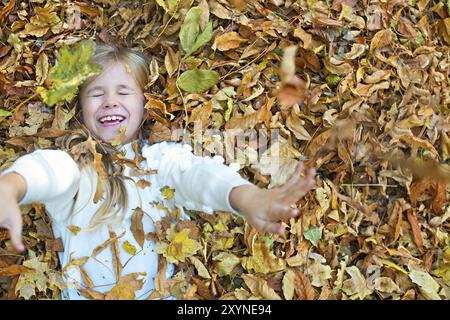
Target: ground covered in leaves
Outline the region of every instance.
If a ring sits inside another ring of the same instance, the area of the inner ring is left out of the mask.
[[[286,237],[258,233],[241,219],[223,211],[211,216],[200,212],[191,212],[192,221],[175,221],[173,212],[158,224],[158,232],[146,237],[156,240],[162,258],[176,264],[176,275],[170,281],[158,274],[154,297],[169,291],[178,298],[207,299],[448,299],[450,274],[449,218],[450,96],[449,82],[450,2],[443,0],[342,0],[256,1],[233,0],[191,1],[187,0],[125,1],[107,0],[62,2],[50,0],[0,1],[0,171],[20,156],[37,148],[51,148],[74,120],[76,88],[91,71],[76,67],[82,60],[63,60],[64,44],[73,47],[87,39],[99,39],[133,47],[148,54],[151,77],[147,94],[149,115],[148,127],[151,142],[170,140],[172,130],[186,127],[193,131],[193,121],[200,121],[204,129],[279,129],[282,141],[279,145],[282,156],[279,168],[263,171],[264,162],[253,164],[240,157],[242,175],[261,187],[276,186],[286,181],[299,159],[318,169],[316,188],[298,203],[302,213],[299,218],[286,221]],[[0,230],[0,297],[4,299],[57,299],[63,286],[56,252],[63,250],[60,240],[54,238],[43,206],[24,206],[24,240],[28,249],[26,254],[17,254],[11,247],[7,231]],[[117,286],[136,285],[124,277]],[[57,55],[67,74],[55,67]],[[214,144],[207,139],[202,142],[205,149]],[[248,151],[259,151],[248,145]]]

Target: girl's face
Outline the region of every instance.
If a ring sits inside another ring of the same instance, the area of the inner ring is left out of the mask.
[[[143,120],[144,114],[144,106],[145,98],[142,90],[131,73],[127,69],[123,63],[117,62],[108,67],[95,79],[82,88],[80,98],[83,122],[90,131],[98,138],[108,143],[119,134],[119,127],[126,127],[125,137],[122,141],[123,144],[129,143],[138,137],[139,128]]]

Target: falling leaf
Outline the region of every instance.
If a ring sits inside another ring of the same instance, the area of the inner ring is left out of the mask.
[[[89,62],[94,52],[94,41],[82,41],[73,48],[65,46],[61,48],[60,53],[56,61],[55,65],[51,70],[49,75],[50,87],[47,89],[43,87],[37,87],[37,90],[46,104],[50,106],[62,104],[65,101],[70,102],[75,96],[78,90],[78,88],[87,78],[100,72],[102,66]]]

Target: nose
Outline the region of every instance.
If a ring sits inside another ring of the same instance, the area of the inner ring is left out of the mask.
[[[102,108],[103,108],[107,109],[117,107],[119,106],[119,104],[116,98],[112,95],[106,95],[105,98],[104,103],[103,101]]]

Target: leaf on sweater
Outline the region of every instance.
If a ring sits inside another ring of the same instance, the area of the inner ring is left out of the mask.
[[[136,255],[137,250],[135,246],[133,245],[128,241],[124,241],[122,244],[122,248],[129,254],[134,256],[135,255]]]
[[[135,292],[139,290],[143,287],[143,279],[137,279],[141,276],[145,276],[147,273],[140,272],[138,273],[132,273],[124,276],[119,279],[117,284],[105,295],[105,300],[132,300],[136,298]]]
[[[71,233],[74,237],[75,236],[81,231],[81,228],[77,226],[73,225],[69,225],[68,227],[67,225],[67,228]]]
[[[138,207],[134,209],[134,213],[131,217],[131,226],[130,228],[134,238],[138,244],[142,247],[144,246],[145,237],[142,219],[143,219],[144,213],[142,209]]]
[[[160,191],[162,195],[165,200],[172,200],[174,198],[175,190],[176,189],[173,189],[168,186],[164,186],[164,187],[160,189]]]

